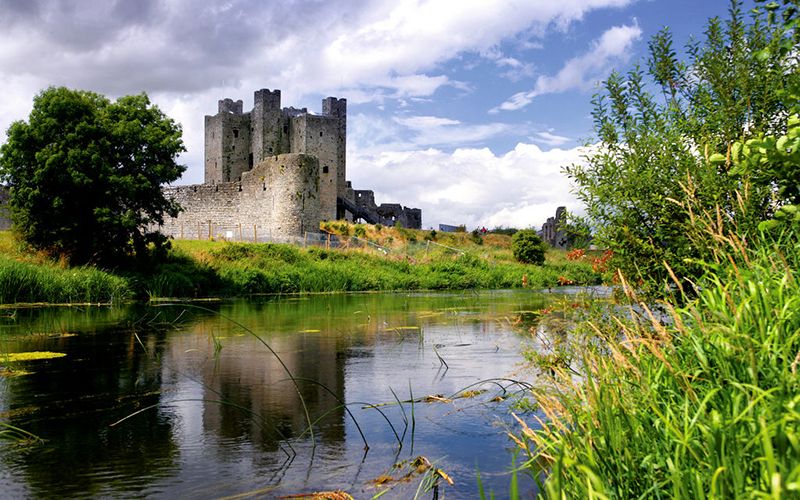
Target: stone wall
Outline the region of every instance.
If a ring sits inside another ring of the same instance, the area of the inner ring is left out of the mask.
[[[176,238],[198,239],[226,237],[224,232],[236,227],[248,238],[256,231],[263,237],[269,236],[276,238],[303,236],[304,232],[318,232],[320,218],[319,163],[315,156],[303,154],[284,154],[268,158],[257,165],[251,170],[243,173],[240,181],[165,188],[165,194],[175,199],[184,209],[177,218],[167,218],[161,231]]]
[[[338,147],[340,143],[336,139],[339,129],[338,122],[323,116],[304,114],[300,114],[291,118],[290,131],[290,147],[293,152],[309,154],[317,157],[320,165],[320,194],[321,218],[327,220],[333,220],[337,219],[336,204],[338,192],[337,178],[339,163],[339,154]]]
[[[376,204],[374,198],[374,192],[370,190],[354,190],[355,202],[360,211],[357,215],[372,223],[378,223],[388,226],[393,226],[399,223],[402,227],[414,229],[421,229],[421,210],[416,208],[411,208],[392,203]]]

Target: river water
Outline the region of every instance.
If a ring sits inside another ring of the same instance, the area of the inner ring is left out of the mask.
[[[518,430],[509,412],[524,386],[535,375],[522,365],[521,349],[531,344],[530,334],[511,325],[522,315],[547,307],[558,295],[525,291],[357,294],[270,297],[250,300],[103,308],[61,308],[2,310],[0,326],[0,422],[26,430],[45,440],[37,445],[0,441],[0,488],[3,498],[227,498],[276,498],[318,491],[345,490],[357,498],[371,498],[388,489],[381,498],[433,498],[434,490],[425,491],[432,474],[414,471],[413,460],[428,461],[452,478],[453,486],[440,479],[438,493],[445,498],[478,498],[478,472],[483,489],[503,498],[508,495],[515,446],[506,433]],[[49,351],[67,354],[57,359],[9,362],[6,353]],[[523,497],[535,493],[535,481],[521,473],[518,478]],[[522,413],[532,425],[534,415]]]

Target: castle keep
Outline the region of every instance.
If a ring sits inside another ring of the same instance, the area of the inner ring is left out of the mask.
[[[166,234],[181,238],[233,235],[244,239],[270,236],[280,238],[303,236],[307,232],[319,232],[319,221],[336,219],[359,220],[387,225],[400,224],[408,228],[421,228],[421,210],[394,204],[375,205],[373,191],[354,190],[346,179],[346,100],[329,97],[322,100],[322,115],[310,114],[307,109],[281,108],[281,90],[262,89],[255,92],[253,110],[243,112],[243,101],[219,100],[217,115],[205,116],[205,184],[165,188],[166,195],[174,197],[185,210],[176,218],[167,219],[161,230]]]

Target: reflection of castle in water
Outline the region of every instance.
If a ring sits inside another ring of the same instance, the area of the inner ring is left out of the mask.
[[[343,399],[345,386],[344,363],[337,362],[341,348],[336,337],[296,335],[290,334],[270,337],[269,344],[279,355],[286,369],[267,348],[248,335],[232,336],[221,331],[219,318],[203,320],[192,325],[184,335],[172,335],[165,350],[165,379],[169,376],[166,372],[173,371],[183,376],[190,373],[195,379],[203,400],[201,413],[190,418],[202,418],[202,428],[205,433],[217,433],[221,439],[233,439],[247,436],[254,442],[268,449],[276,449],[280,440],[299,436],[308,426],[301,400],[286,370],[295,378],[312,420],[323,417],[314,428],[329,442],[344,440],[344,411],[339,402],[322,384]],[[225,337],[217,340],[224,346],[214,355],[212,335]]]

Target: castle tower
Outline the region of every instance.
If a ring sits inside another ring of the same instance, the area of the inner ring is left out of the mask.
[[[251,144],[250,148],[253,155],[253,163],[257,164],[268,157],[290,152],[289,147],[289,140],[288,119],[281,110],[281,90],[260,89],[254,93],[254,106],[251,116]]]
[[[336,192],[338,197],[347,198],[346,167],[346,134],[347,112],[347,102],[345,98],[326,97],[322,102],[322,112],[323,116],[334,117],[337,121],[337,133],[335,145],[336,149]],[[335,218],[344,218],[344,213],[337,213]]]
[[[242,172],[250,169],[250,114],[243,114],[243,102],[239,100],[234,102],[230,98],[218,101],[218,113],[213,116],[205,116],[205,183],[209,184],[234,181],[240,179]]]

